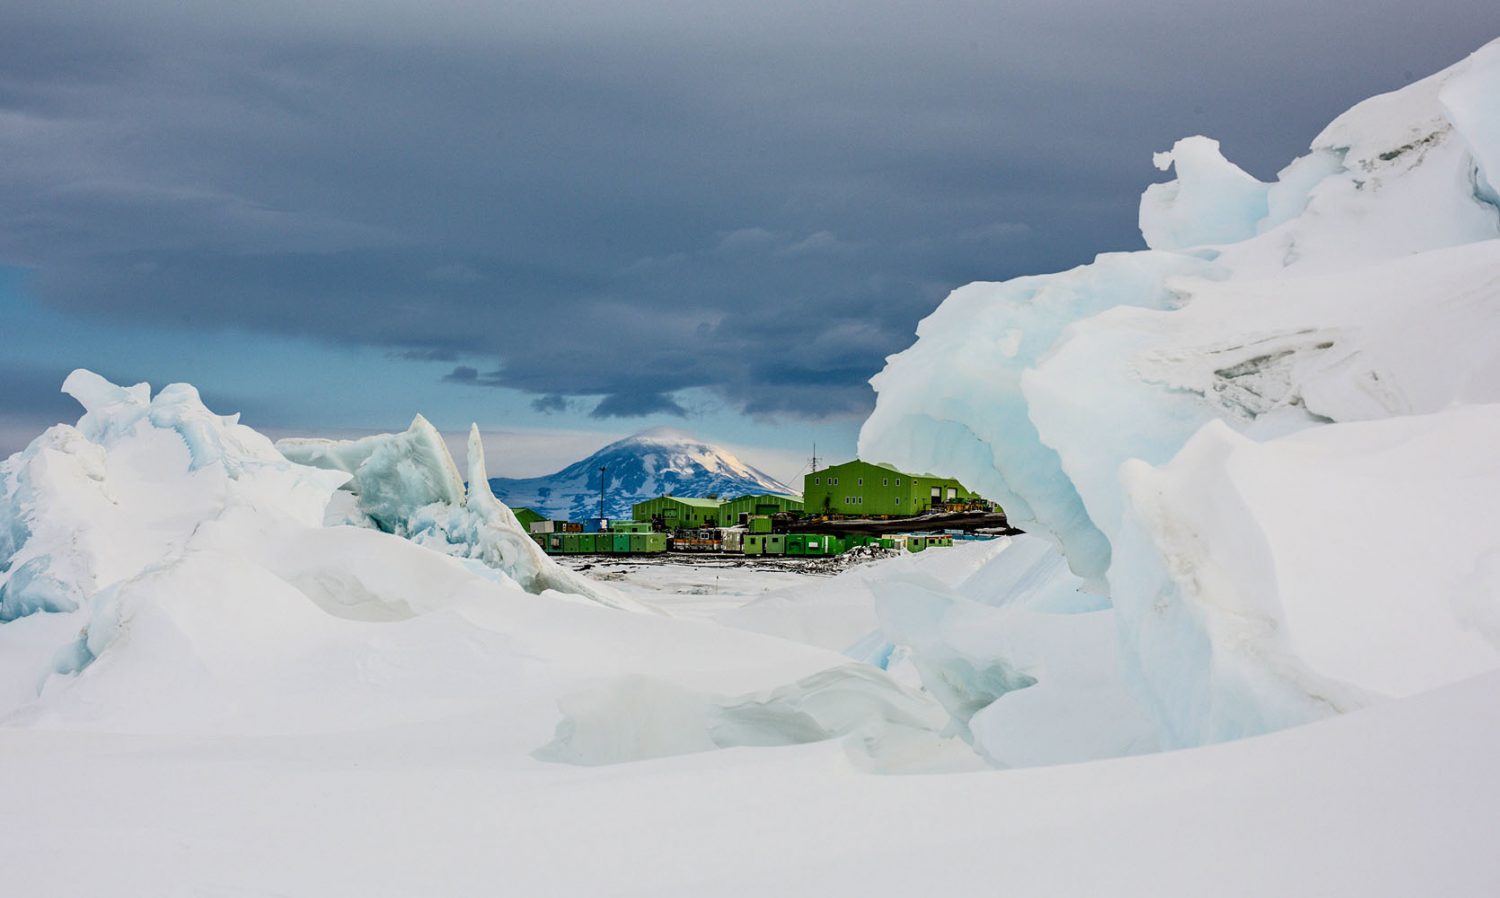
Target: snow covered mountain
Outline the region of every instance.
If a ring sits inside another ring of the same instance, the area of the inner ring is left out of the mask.
[[[527,507],[551,519],[585,520],[597,516],[599,509],[601,466],[605,468],[604,513],[611,518],[629,518],[634,503],[666,494],[695,499],[712,495],[729,498],[751,493],[799,494],[796,490],[735,457],[732,453],[673,428],[653,428],[617,441],[551,475],[526,479],[491,478],[490,483],[495,495],[512,508]]]

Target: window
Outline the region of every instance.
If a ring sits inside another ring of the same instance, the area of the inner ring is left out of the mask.
[[[882,481],[882,486],[889,486],[889,478],[883,478]]]
[[[951,487],[948,487],[946,493],[947,499],[950,501],[956,499],[957,492],[955,488]]]
[[[894,501],[894,504],[898,506],[901,504],[901,497],[897,496]]]
[[[901,484],[901,479],[897,478],[895,482],[896,486],[900,486]]]
[[[821,485],[821,478],[815,478],[814,481],[815,485]]]
[[[857,479],[857,485],[863,486],[863,479],[862,477]]]
[[[830,477],[829,481],[829,485],[838,485],[838,479],[834,477]]]

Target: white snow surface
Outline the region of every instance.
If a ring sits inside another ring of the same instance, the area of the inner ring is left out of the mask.
[[[1069,272],[959,288],[918,328],[918,340],[873,380],[879,401],[861,433],[859,454],[911,469],[944,470],[1001,501],[1016,525],[1052,540],[1111,615],[1118,653],[1113,672],[1088,651],[1050,667],[1053,680],[1123,684],[1148,712],[1160,747],[1183,747],[1259,733],[1443,686],[1500,667],[1500,536],[1485,522],[1500,480],[1495,421],[1500,412],[1500,193],[1500,41],[1440,73],[1358,105],[1331,123],[1273,184],[1260,183],[1228,161],[1208,137],[1186,138],[1155,160],[1178,177],[1146,189],[1139,215],[1149,251],[1107,255]],[[1001,627],[981,646],[973,633],[910,633],[930,654],[1010,658],[1019,640],[1014,627]],[[1039,702],[1048,681],[1008,695]]]

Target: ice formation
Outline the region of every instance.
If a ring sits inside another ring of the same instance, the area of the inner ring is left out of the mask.
[[[81,369],[68,377],[63,387],[86,409],[76,426],[55,425],[0,466],[0,625],[41,636],[12,646],[10,662],[21,667],[0,711],[30,702],[52,674],[75,674],[107,656],[117,674],[88,676],[72,693],[128,682],[131,696],[146,682],[164,684],[182,679],[182,647],[187,647],[206,684],[256,675],[270,657],[296,655],[300,643],[320,645],[337,633],[327,615],[365,621],[397,620],[442,610],[476,583],[492,583],[502,595],[551,589],[608,604],[634,605],[611,591],[556,568],[484,488],[482,454],[470,453],[479,488],[466,498],[453,468],[432,463],[423,433],[403,446],[376,445],[356,468],[383,515],[412,495],[437,498],[411,512],[413,542],[441,547],[443,555],[371,529],[323,526],[329,499],[352,474],[293,463],[260,434],[204,407],[193,387],[177,383],[152,396],[146,384],[123,388]],[[342,650],[362,653],[358,640],[341,634]],[[132,653],[109,650],[128,631]],[[201,705],[211,709],[217,700],[204,693]],[[177,647],[154,654],[143,646]],[[117,672],[134,666],[135,678]]]
[[[237,423],[237,416],[221,417],[206,410],[192,386],[173,384],[151,398],[146,383],[122,388],[81,369],[70,375],[62,387],[86,408],[77,426],[55,425],[0,466],[0,620],[12,620],[32,613],[72,611],[108,585],[134,577],[180,554],[201,523],[241,507],[258,507],[290,526],[318,526],[329,495],[346,477],[288,463],[263,436]],[[176,491],[168,498],[160,494],[168,483]]]
[[[555,727],[558,701],[616,677],[639,677],[661,688],[732,697],[716,715],[713,731],[723,745],[800,742],[846,734],[885,745],[887,725],[929,735],[944,714],[927,699],[835,653],[735,630],[602,606],[638,607],[631,599],[555,566],[522,534],[512,514],[489,493],[477,433],[470,436],[468,492],[432,429],[420,420],[407,434],[319,447],[332,470],[292,462],[259,433],[206,409],[191,386],[120,387],[80,370],[64,386],[87,410],[76,426],[56,425],[0,466],[0,518],[4,567],[0,572],[0,718],[7,727],[218,736],[384,731],[436,719],[489,720],[520,757],[545,743]],[[374,514],[363,528],[326,523],[330,499],[351,478]]]
[[[919,327],[917,341],[874,379],[879,403],[860,434],[860,455],[907,468],[945,470],[1002,502],[1017,525],[1055,541],[1087,588],[1105,597],[1120,650],[1112,675],[1148,709],[1162,747],[1186,746],[1258,733],[1436,687],[1500,666],[1500,583],[1495,580],[1499,544],[1482,520],[1500,478],[1494,423],[1500,404],[1500,193],[1500,41],[1441,73],[1358,105],[1331,123],[1273,184],[1260,183],[1227,161],[1211,139],[1187,138],[1155,161],[1176,168],[1177,180],[1147,189],[1139,221],[1150,250],[1105,256],[1069,272],[959,288]],[[1016,630],[1000,627],[986,646],[941,624],[956,606],[915,589],[890,591],[883,614],[919,656],[1015,661]],[[1079,645],[1098,645],[1097,613],[1058,617],[1048,623],[1077,628]],[[1013,698],[1041,702],[1049,676],[987,704],[997,721]],[[1062,655],[1048,668],[1056,681],[1096,679],[1105,671],[1070,668]],[[954,671],[928,664],[924,682],[950,682]],[[966,722],[979,741],[985,709]]]
[[[474,560],[506,575],[531,592],[550,590],[584,596],[607,605],[639,611],[645,609],[606,586],[560,567],[527,535],[511,509],[495,498],[489,484],[478,426],[472,428],[467,444],[468,488],[437,430],[419,414],[404,433],[376,435],[355,440],[285,439],[275,445],[283,455],[298,463],[348,474],[346,489],[356,496],[355,508],[346,510],[341,522],[374,527],[451,555]]]

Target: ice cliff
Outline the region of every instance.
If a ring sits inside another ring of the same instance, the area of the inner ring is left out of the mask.
[[[879,399],[860,436],[860,455],[911,469],[945,470],[1003,503],[1013,522],[1054,542],[1086,589],[1106,599],[1119,652],[1113,675],[1148,713],[1161,746],[1185,746],[1254,734],[1450,683],[1500,666],[1500,544],[1485,520],[1500,491],[1500,244],[1500,41],[1441,73],[1359,104],[1335,120],[1271,183],[1260,182],[1226,160],[1215,140],[1190,136],[1154,159],[1177,179],[1146,189],[1139,224],[1149,250],[1105,255],[1070,272],[961,287],[918,327],[918,340],[873,380]],[[880,596],[884,632],[898,651],[910,651],[935,692],[981,681],[954,668],[957,658],[976,670],[1021,671],[1017,622],[978,640],[980,612],[911,584]],[[1096,673],[1099,611],[1044,620],[1057,646],[1073,626],[1077,661],[1058,650],[1038,680],[991,705]],[[985,706],[959,714],[979,741]]]

